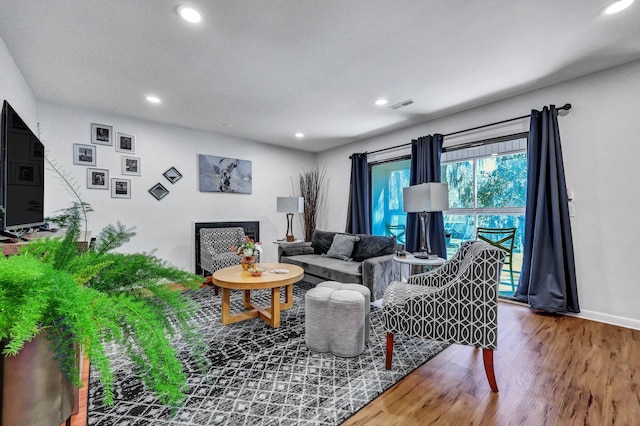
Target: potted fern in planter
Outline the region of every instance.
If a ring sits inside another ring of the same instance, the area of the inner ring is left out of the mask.
[[[77,353],[79,347],[97,371],[104,386],[104,403],[113,404],[113,376],[110,361],[106,354],[105,343],[112,342],[118,343],[136,366],[136,372],[146,387],[154,392],[162,403],[174,406],[182,404],[186,387],[186,375],[171,342],[171,337],[177,333],[189,340],[196,355],[203,362],[202,352],[190,321],[196,309],[185,295],[170,286],[175,282],[186,288],[197,288],[201,283],[201,278],[167,264],[150,253],[126,254],[113,252],[136,233],[120,224],[108,226],[97,236],[95,246],[88,250],[78,250],[77,239],[80,232],[80,217],[78,209],[71,209],[65,236],[34,241],[23,247],[17,256],[0,257],[0,337],[5,357],[19,357],[25,345],[38,336],[46,335],[61,369],[73,384],[80,385]]]

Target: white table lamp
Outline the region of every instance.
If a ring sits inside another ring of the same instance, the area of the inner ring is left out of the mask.
[[[304,212],[304,201],[303,197],[277,197],[277,213],[286,213],[287,219],[287,226],[286,241],[291,242],[295,240],[295,238],[292,232],[292,219],[294,213],[300,213]]]

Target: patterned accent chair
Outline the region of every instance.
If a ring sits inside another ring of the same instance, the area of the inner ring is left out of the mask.
[[[457,253],[440,267],[435,270],[409,277],[408,283],[394,282],[386,289],[383,301],[383,319],[387,333],[386,368],[391,370],[394,334],[472,346],[483,349],[484,368],[492,391],[498,393],[493,364],[493,352],[497,347],[498,330],[497,325],[497,302],[500,274],[505,256],[504,251],[482,241],[468,241],[463,243]]]
[[[233,227],[229,228],[204,228],[200,229],[200,264],[203,276],[208,276],[220,269],[239,264],[241,263],[242,257],[231,251],[231,247],[240,245],[244,243],[245,233],[243,227]],[[214,286],[216,295],[218,292],[218,288]],[[259,256],[255,261],[259,261]]]

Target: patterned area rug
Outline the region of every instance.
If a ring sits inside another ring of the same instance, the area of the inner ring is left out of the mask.
[[[116,401],[114,406],[102,406],[102,389],[97,379],[97,373],[92,372],[89,389],[89,413],[88,424],[93,426],[166,425],[200,426],[205,425],[253,426],[268,425],[338,425],[409,373],[444,349],[446,344],[418,339],[405,339],[398,335],[395,340],[393,370],[385,370],[385,336],[380,309],[372,307],[370,341],[362,355],[354,358],[341,358],[329,354],[310,352],[304,344],[304,294],[313,285],[302,282],[294,285],[294,307],[281,313],[281,328],[273,329],[258,318],[226,326],[220,324],[220,296],[215,296],[212,288],[190,291],[189,295],[201,305],[197,318],[210,351],[206,356],[213,361],[210,369],[204,374],[189,368],[188,395],[185,405],[172,414],[170,408],[160,405],[157,399],[143,387],[132,372],[130,361],[118,359],[114,364],[118,369],[116,376]],[[233,291],[232,296],[232,312],[241,311],[241,292]],[[252,299],[267,304],[268,292],[252,292]],[[193,365],[193,360],[183,359],[186,366]],[[110,352],[118,354],[117,347],[111,347]]]

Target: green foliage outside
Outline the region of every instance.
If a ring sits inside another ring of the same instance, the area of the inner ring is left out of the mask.
[[[476,175],[477,199],[474,206],[474,173],[473,160],[444,164],[442,170],[443,179],[449,184],[450,198],[450,209],[476,209],[493,208],[524,207],[526,202],[526,179],[527,161],[526,152],[479,159],[476,163]],[[516,239],[516,252],[521,249],[524,230],[524,216],[520,214],[487,213],[477,215],[478,224],[474,224],[476,217],[472,214],[453,214],[445,215],[445,229],[455,239],[463,240],[475,238],[475,227],[506,228],[513,227],[517,228]]]
[[[477,208],[498,207],[521,207],[525,206],[527,158],[525,153],[521,153],[487,158],[479,160],[477,168]],[[473,167],[473,161],[464,161],[442,165],[442,172],[444,180],[449,184],[451,208],[474,208]]]
[[[105,346],[106,342],[117,342],[136,365],[136,372],[148,389],[154,392],[162,403],[174,406],[183,403],[186,386],[186,375],[170,340],[177,334],[188,341],[196,357],[203,363],[205,350],[199,342],[191,319],[197,308],[183,293],[171,289],[168,284],[179,283],[186,288],[198,288],[202,278],[169,265],[151,253],[124,254],[112,252],[134,236],[135,232],[119,223],[105,228],[97,238],[95,247],[86,251],[78,251],[77,242],[80,231],[80,210],[76,208],[67,211],[67,231],[64,237],[49,238],[35,241],[22,248],[19,255],[7,257],[0,256],[0,338],[3,344],[3,354],[8,357],[18,354],[25,343],[46,329],[62,368],[73,383],[81,386],[76,347],[80,347],[98,372],[105,389],[104,403],[113,404],[113,377],[111,361],[106,355]]]
[[[526,179],[527,161],[525,152],[520,154],[506,155],[496,157],[492,157],[479,161],[478,186],[478,207],[524,207],[526,199]],[[493,162],[487,168],[483,167],[483,162]]]

